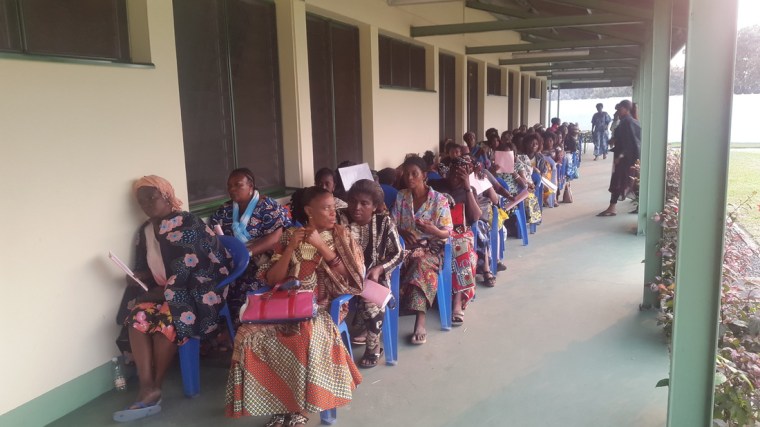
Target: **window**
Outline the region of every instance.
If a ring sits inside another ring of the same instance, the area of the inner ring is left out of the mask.
[[[129,61],[129,47],[126,0],[0,0],[0,51],[94,59],[104,59],[116,61]]]
[[[379,51],[380,85],[386,87],[392,87],[409,89],[426,90],[426,55],[425,48],[420,46],[394,39],[380,34],[379,39]]]
[[[307,35],[310,87],[314,171],[324,167],[336,168],[338,164],[344,161],[362,162],[361,92],[360,81],[359,33],[357,27],[330,20],[313,14],[307,14]]]
[[[175,38],[186,169],[191,209],[198,211],[227,199],[226,182],[229,172],[236,167],[248,167],[254,172],[257,186],[262,192],[284,188],[284,176],[279,93],[279,77],[274,3],[262,0],[174,0]]]
[[[501,69],[494,67],[487,67],[487,94],[490,95],[503,96],[502,85],[502,80]]]
[[[479,98],[478,93],[479,89],[478,78],[478,63],[473,61],[467,61],[467,78],[466,82],[467,88],[467,93],[466,114],[468,130],[478,134],[478,110]]]
[[[530,78],[530,97],[533,98],[540,98],[538,91],[537,79],[533,78]]]
[[[458,142],[458,137],[455,133],[456,109],[456,81],[455,77],[456,71],[456,61],[455,56],[443,53],[439,53],[439,86],[438,90],[439,100],[439,140],[442,141],[447,138],[451,138]]]

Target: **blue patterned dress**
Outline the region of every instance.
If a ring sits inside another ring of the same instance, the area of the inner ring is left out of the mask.
[[[251,242],[273,233],[281,228],[287,228],[291,226],[291,221],[286,210],[273,199],[262,195],[253,211],[246,228],[251,237]],[[257,278],[258,267],[268,262],[272,254],[272,251],[252,257],[247,270],[236,282],[230,285],[227,299],[232,317],[238,324],[239,310],[245,300],[246,292],[257,289],[263,285]],[[232,201],[226,201],[209,219],[209,227],[220,225],[225,235],[234,236],[232,228],[233,220],[233,208]]]

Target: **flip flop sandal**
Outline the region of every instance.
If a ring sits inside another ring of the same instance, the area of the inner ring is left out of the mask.
[[[598,217],[607,217],[616,216],[616,213],[612,212],[608,212],[604,211],[596,215]]]
[[[463,325],[464,321],[464,313],[456,313],[452,315],[452,326],[459,326]]]
[[[161,399],[159,401],[153,404],[147,404],[143,402],[135,402],[132,406],[137,406],[137,408],[131,409],[127,409],[120,411],[114,412],[113,416],[113,420],[119,422],[128,422],[133,421],[157,414],[161,412]]]
[[[283,426],[287,425],[286,424],[286,414],[273,414],[267,423],[264,427],[273,427],[278,425]]]
[[[426,343],[426,335],[425,333],[422,339],[418,339],[416,334],[413,334],[411,339],[411,343],[415,345],[421,345]]]
[[[354,336],[356,337],[352,337],[351,342],[352,344],[357,345],[366,345],[366,336]]]
[[[485,273],[483,277],[483,285],[487,287],[495,287],[495,283],[496,277],[491,273]]]
[[[360,359],[359,367],[363,369],[369,369],[377,366],[379,358],[381,357],[384,352],[384,349],[380,348],[379,351],[380,352],[368,354],[365,353],[361,360]]]
[[[290,427],[293,427],[297,425],[297,424],[301,424],[305,425],[308,423],[309,419],[306,417],[300,414],[296,413],[297,414],[290,414],[286,425]]]

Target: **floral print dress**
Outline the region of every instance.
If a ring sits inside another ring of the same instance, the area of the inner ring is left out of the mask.
[[[407,242],[406,249],[410,251],[403,265],[401,275],[401,306],[407,310],[424,311],[432,304],[436,296],[438,283],[438,274],[441,266],[445,242],[421,231],[416,226],[415,220],[421,220],[428,221],[440,228],[452,231],[453,227],[452,219],[447,196],[429,188],[426,201],[415,212],[412,192],[407,189],[399,191],[392,212],[392,216],[399,230],[405,230],[413,235],[417,241],[413,244]]]
[[[217,330],[218,311],[223,303],[223,296],[215,292],[216,285],[228,275],[231,258],[219,242],[212,230],[199,218],[189,212],[175,212],[161,221],[157,232],[148,221],[138,230],[135,272],[150,271],[154,279],[148,286],[162,286],[164,299],[160,301],[140,301],[140,298],[125,301],[129,313],[123,321],[124,325],[147,334],[161,333],[172,342],[182,344],[192,337],[204,338]]]

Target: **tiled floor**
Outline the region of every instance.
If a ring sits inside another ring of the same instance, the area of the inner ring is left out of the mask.
[[[430,311],[428,344],[418,347],[407,343],[413,324],[413,317],[401,318],[399,363],[396,367],[380,366],[367,371],[350,407],[340,408],[338,423],[342,426],[561,426],[644,427],[665,425],[667,388],[655,388],[655,383],[668,375],[668,357],[663,338],[652,313],[637,311],[642,294],[643,238],[634,236],[636,216],[624,214],[630,208],[627,202],[620,205],[621,215],[600,219],[593,215],[607,206],[610,160],[593,162],[587,154],[581,169],[581,179],[573,183],[575,203],[545,210],[545,220],[526,248],[510,238],[507,249],[507,271],[499,274],[495,289],[479,288],[477,300],[468,309],[465,325],[447,332],[439,331],[436,311]],[[228,359],[217,357],[202,361],[202,394],[193,400],[183,397],[177,369],[167,381],[162,414],[130,424],[134,426],[237,426],[264,425],[265,419],[229,420],[222,415]],[[50,426],[112,426],[111,413],[129,404],[136,389],[133,383],[128,394],[108,393],[61,419]],[[309,425],[318,425],[318,416],[314,414]]]

